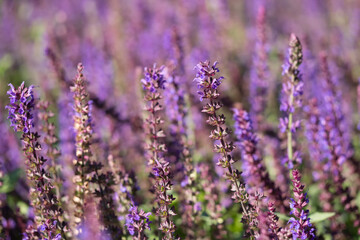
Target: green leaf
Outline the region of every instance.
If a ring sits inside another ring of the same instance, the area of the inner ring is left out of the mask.
[[[319,222],[323,221],[335,215],[335,212],[316,212],[314,213],[309,215],[310,220],[312,223]]]
[[[20,213],[25,216],[29,213],[28,212],[29,207],[27,203],[20,201],[17,203],[17,207],[20,209]]]
[[[291,218],[283,214],[279,213],[275,213],[279,218],[280,219],[286,221],[287,221]]]
[[[14,62],[14,60],[13,60],[11,55],[5,54],[5,56],[4,54],[0,60],[0,78],[3,78],[5,75],[6,71],[10,69]]]
[[[22,171],[21,169],[17,169],[3,176],[2,180],[3,182],[2,186],[0,188],[0,193],[8,193],[14,190],[17,183],[22,173]]]

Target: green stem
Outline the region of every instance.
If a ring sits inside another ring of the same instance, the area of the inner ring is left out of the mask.
[[[293,122],[293,113],[290,112],[288,118],[287,137],[287,153],[289,161],[293,161],[293,155],[292,138],[292,132],[291,130]],[[291,80],[292,85],[291,90],[289,102],[289,106],[293,106],[294,102],[294,75],[293,77],[292,75]]]
[[[288,129],[287,132],[287,152],[289,161],[292,161],[293,156],[292,139],[292,134],[291,129],[293,117],[293,115],[291,112],[289,115]]]

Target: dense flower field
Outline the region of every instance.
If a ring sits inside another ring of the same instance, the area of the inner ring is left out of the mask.
[[[0,0],[0,239],[107,239],[166,239],[360,239],[360,26],[360,1],[356,0],[121,0],[65,0],[57,1],[35,0]]]

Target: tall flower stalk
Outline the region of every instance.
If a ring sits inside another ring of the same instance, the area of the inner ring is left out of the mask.
[[[323,139],[325,135],[321,122],[322,121],[319,108],[317,99],[313,97],[309,102],[306,108],[307,123],[306,126],[306,136],[308,141],[308,145],[310,156],[312,160],[313,168],[313,174],[314,180],[319,183],[319,188],[321,189],[320,198],[323,202],[322,207],[324,211],[330,212],[334,212],[334,207],[331,203],[332,195],[330,189],[329,179],[331,179],[331,176],[327,170],[326,162],[323,156],[323,145],[327,145],[325,144]]]
[[[295,35],[296,34],[291,34],[290,38],[289,47],[289,54],[288,58],[286,62],[283,66],[283,73],[286,77],[282,85],[282,90],[281,103],[280,110],[285,113],[285,117],[280,119],[280,128],[281,132],[286,132],[287,140],[287,156],[285,161],[290,169],[293,168],[294,164],[301,162],[300,155],[296,150],[294,153],[293,140],[293,135],[300,126],[300,121],[294,119],[294,114],[297,109],[302,107],[303,82],[302,77],[299,70],[299,67],[302,62],[303,57],[301,44],[299,40]]]
[[[113,156],[109,155],[108,159],[109,165],[115,178],[115,184],[116,186],[113,194],[112,194],[115,204],[115,206],[118,218],[125,221],[125,223],[121,222],[125,225],[130,235],[133,236],[133,239],[138,240],[147,239],[145,233],[145,229],[150,229],[150,225],[149,216],[152,213],[147,213],[137,207],[134,201],[134,194],[138,187],[134,173],[131,171],[129,175],[123,170],[115,165]],[[121,159],[114,159],[118,161]]]
[[[155,66],[152,68],[145,68],[144,78],[141,80],[143,88],[145,91],[145,95],[144,99],[146,103],[145,110],[150,113],[145,120],[147,129],[147,134],[149,138],[149,142],[146,147],[148,155],[148,163],[152,170],[151,172],[154,178],[154,188],[156,195],[156,201],[158,205],[156,209],[156,214],[160,220],[160,225],[159,230],[161,230],[163,234],[162,239],[174,239],[175,225],[172,220],[172,216],[176,215],[171,206],[172,202],[176,199],[168,192],[172,190],[172,187],[169,162],[165,160],[164,156],[167,151],[165,145],[159,140],[165,137],[164,131],[161,128],[163,121],[159,113],[163,108],[160,103],[162,96],[161,92],[165,87],[165,78],[162,72],[164,67],[158,68]]]
[[[74,168],[75,178],[74,176],[75,190],[73,200],[75,204],[75,223],[79,224],[83,218],[85,202],[85,197],[89,192],[90,175],[88,175],[89,171],[90,159],[92,155],[90,147],[91,143],[92,131],[90,110],[90,106],[87,92],[85,79],[83,73],[83,65],[79,64],[77,67],[77,75],[74,81],[74,86],[70,87],[73,94],[75,115],[73,116],[74,124],[74,128],[76,135],[75,139],[76,145],[76,158],[74,161]]]
[[[295,217],[290,218],[289,222],[290,224],[290,229],[293,235],[293,239],[316,239],[316,231],[310,222],[310,218],[308,216],[309,210],[305,209],[309,202],[307,195],[304,191],[305,186],[301,182],[301,175],[298,170],[292,170],[293,180],[292,178],[293,186],[294,198],[291,198],[290,206],[292,210],[291,212]]]
[[[330,115],[335,128],[336,128],[338,136],[340,140],[341,152],[347,160],[343,162],[347,165],[346,167],[350,170],[351,176],[355,176],[359,179],[360,166],[354,156],[352,147],[351,138],[348,128],[348,122],[345,114],[343,109],[342,98],[342,92],[339,88],[340,83],[336,76],[332,72],[332,67],[329,63],[329,61],[326,53],[322,52],[320,55],[320,65],[322,72],[323,77],[322,82],[324,94],[324,102],[322,110],[323,110],[323,114]],[[354,181],[353,185],[358,189],[359,187],[359,181]]]
[[[269,240],[272,239],[288,239],[281,233],[281,229],[278,225],[278,221],[279,219],[275,213],[276,208],[275,210],[274,203],[270,201],[269,200],[267,207],[268,211],[264,212],[261,213],[259,217],[259,239]]]
[[[322,202],[321,207],[323,211],[328,212],[335,212],[335,206],[333,203],[334,196],[331,190],[332,181],[333,175],[329,170],[329,163],[327,159],[328,153],[328,148],[326,140],[326,131],[324,131],[323,122],[317,98],[311,98],[306,107],[306,114],[307,118],[306,129],[306,136],[308,140],[308,145],[310,157],[312,159],[313,169],[313,178],[318,184],[320,191],[320,201]],[[331,233],[336,239],[340,239],[344,238],[343,232],[345,225],[336,220],[339,215],[337,215],[331,218],[330,229]]]
[[[31,204],[34,208],[36,213],[35,219],[36,225],[35,229],[30,225],[25,234],[24,239],[60,239],[65,236],[65,224],[63,221],[63,212],[59,205],[59,202],[53,190],[53,181],[45,166],[47,159],[43,158],[41,152],[42,148],[39,142],[40,135],[34,129],[34,118],[33,114],[35,103],[33,92],[33,86],[26,88],[24,82],[17,89],[11,84],[8,85],[12,88],[7,93],[10,99],[10,104],[6,106],[9,112],[9,118],[12,126],[16,132],[21,132],[22,136],[23,148],[26,158],[26,164],[27,168],[26,172],[30,187],[31,200]]]
[[[340,196],[341,203],[345,210],[355,215],[355,220],[354,225],[357,229],[359,235],[360,233],[360,214],[358,206],[352,202],[356,199],[351,195],[349,187],[345,186],[344,187],[345,179],[342,174],[342,165],[346,159],[346,154],[342,152],[339,147],[341,144],[341,139],[335,124],[332,120],[330,116],[329,116],[322,120],[322,124],[324,129],[325,134],[325,141],[327,145],[328,149],[328,161],[329,171],[334,183],[336,196]]]
[[[257,16],[256,21],[256,33],[255,52],[253,58],[252,64],[253,64],[251,72],[250,99],[252,104],[251,113],[252,118],[254,121],[254,128],[263,131],[264,129],[264,120],[265,110],[267,102],[266,95],[267,97],[267,90],[269,75],[267,62],[268,60],[268,56],[266,42],[267,44],[265,24],[266,11],[264,6],[260,6]]]
[[[73,200],[75,204],[75,215],[77,218],[75,222],[77,225],[83,220],[84,208],[86,206],[85,199],[90,192],[96,196],[99,200],[100,216],[106,230],[115,238],[121,237],[122,233],[122,229],[113,209],[115,205],[112,195],[114,194],[113,187],[115,184],[115,179],[111,171],[103,173],[101,171],[103,167],[102,163],[92,160],[91,142],[92,138],[92,129],[91,106],[86,86],[86,81],[83,72],[83,65],[79,62],[77,69],[77,75],[74,82],[74,86],[70,89],[74,92],[74,106],[75,114],[73,119],[74,121],[74,127],[76,134],[76,155],[77,159],[74,162],[74,167],[75,175],[74,179],[76,186]],[[89,188],[90,183],[96,184],[93,189]],[[82,231],[80,227],[79,231],[75,231],[75,235]]]
[[[207,100],[206,106],[205,104],[201,110],[209,116],[207,123],[214,128],[213,129],[209,137],[215,142],[214,151],[221,155],[217,163],[217,165],[222,167],[227,170],[225,177],[231,182],[231,190],[233,193],[232,198],[235,202],[240,203],[243,214],[243,220],[250,228],[250,235],[254,236],[257,230],[256,221],[257,213],[255,213],[254,207],[249,202],[249,196],[245,189],[244,183],[243,183],[240,171],[234,169],[233,165],[237,160],[233,158],[231,153],[235,147],[233,143],[227,139],[231,131],[225,124],[225,118],[224,114],[218,115],[218,110],[221,110],[222,104],[216,100],[220,95],[217,89],[224,79],[222,76],[218,77],[215,75],[220,71],[217,67],[217,62],[210,66],[210,61],[199,62],[195,67],[197,73],[194,81],[196,81],[199,89],[198,93],[200,97],[200,101]]]
[[[284,195],[280,189],[275,184],[270,178],[269,174],[264,164],[259,151],[257,147],[258,139],[256,135],[253,130],[252,123],[249,115],[245,110],[233,108],[234,113],[233,117],[235,121],[234,127],[235,129],[235,134],[237,138],[238,142],[237,142],[241,149],[242,158],[243,162],[242,166],[243,170],[243,174],[245,181],[249,186],[249,190],[253,192],[259,191],[264,192],[275,202],[277,207],[286,209],[285,204],[285,199]]]
[[[294,167],[294,164],[297,164],[301,162],[300,153],[293,150],[293,135],[300,126],[300,120],[295,120],[294,117],[295,110],[302,107],[303,82],[302,77],[299,71],[299,67],[302,62],[303,57],[301,44],[298,38],[293,34],[290,35],[289,54],[287,61],[283,66],[283,74],[287,75],[283,84],[281,104],[280,110],[286,113],[285,117],[280,119],[280,130],[287,133],[287,152],[286,161],[290,169]],[[292,172],[293,191],[294,197],[290,199],[290,207],[293,211],[289,212],[295,216],[289,220],[291,231],[294,239],[300,238],[303,239],[315,239],[315,229],[311,224],[308,215],[309,211],[304,209],[308,202],[307,194],[302,192],[305,187],[301,182],[301,176],[298,170],[294,169]]]
[[[332,120],[334,123],[339,135],[341,139],[340,145],[342,149],[342,152],[348,156],[348,152],[350,147],[351,141],[348,132],[347,128],[346,117],[342,108],[342,92],[339,88],[339,80],[333,73],[333,67],[329,61],[326,53],[321,51],[320,58],[320,67],[322,74],[322,85],[324,93],[324,105],[323,112],[331,115]]]
[[[340,198],[341,202],[345,209],[347,211],[355,214],[355,220],[354,224],[360,235],[360,216],[359,209],[356,204],[352,203],[354,201],[355,197],[351,195],[349,187],[344,186],[345,178],[343,174],[343,163],[350,163],[350,171],[355,172],[359,167],[349,150],[350,149],[351,141],[346,131],[346,120],[340,103],[341,97],[341,91],[338,90],[336,79],[331,73],[326,53],[322,53],[320,57],[320,64],[323,75],[324,98],[323,113],[327,114],[325,118],[321,121],[323,127],[325,143],[327,147],[326,156],[328,159],[329,173],[332,177],[336,193]]]
[[[175,69],[166,68],[165,75],[168,83],[167,90],[164,94],[164,96],[166,103],[169,107],[165,109],[170,122],[170,142],[169,151],[176,159],[175,163],[179,164],[181,168],[180,174],[181,182],[179,190],[182,193],[179,200],[182,202],[183,212],[182,217],[183,221],[182,223],[186,230],[188,238],[193,238],[197,235],[193,230],[194,224],[198,211],[196,211],[194,207],[196,200],[197,191],[196,186],[196,173],[194,169],[193,161],[187,133],[188,128],[186,123],[187,109],[185,99],[185,93],[183,84],[181,84],[181,78],[175,74]]]

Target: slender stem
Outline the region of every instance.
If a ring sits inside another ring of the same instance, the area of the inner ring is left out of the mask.
[[[157,126],[156,120],[155,102],[158,100],[151,100],[151,112],[152,116],[153,134],[152,143],[158,147],[157,135],[157,131],[156,124]],[[166,202],[164,203],[167,215],[166,216],[166,220],[169,224],[170,223],[169,208],[168,204]],[[166,182],[164,178],[164,177],[161,176],[162,181],[164,189],[165,200],[163,201],[166,201],[167,194],[166,189]],[[158,158],[157,149],[156,149],[152,152],[153,156],[153,160],[157,161]],[[171,232],[167,232],[166,235],[172,239],[172,234]],[[159,240],[162,236],[162,231],[159,231]],[[159,221],[161,224],[162,220],[162,217],[159,216]],[[159,202],[159,208],[161,208],[161,202]]]
[[[151,139],[151,142],[155,145],[154,143],[156,142],[156,114],[154,110],[155,106],[154,101],[155,103],[155,100],[151,100],[151,108],[152,120],[151,118],[153,130],[153,135]],[[154,160],[158,159],[157,158],[157,151],[155,150],[152,151],[153,159]],[[158,235],[159,240],[162,238],[162,231],[160,231],[159,230]],[[161,225],[161,218],[159,215],[158,220]],[[158,202],[159,207],[161,206],[160,202],[159,204]]]
[[[239,184],[237,180],[234,180],[235,185],[238,193],[240,192],[240,188]],[[231,176],[233,173],[233,172],[231,164],[229,162],[228,170]],[[247,212],[245,207],[243,203],[243,201],[240,201],[243,211],[247,216]],[[224,148],[225,150],[225,141],[223,137],[222,136],[220,141],[222,145]],[[226,160],[227,157],[227,153],[225,152],[227,151],[223,152],[223,156]],[[217,115],[215,110],[213,115],[214,119],[217,119]],[[219,124],[217,124],[217,129],[220,133],[221,129],[219,128],[221,128]],[[210,99],[210,103],[213,107],[214,104],[213,99]]]
[[[293,161],[293,155],[292,138],[292,132],[291,130],[293,122],[293,113],[291,112],[289,112],[288,120],[287,135],[287,149],[288,159],[289,161]],[[293,106],[294,98],[294,76],[292,76],[291,82],[292,88],[291,86],[291,91],[289,101],[289,106]]]

